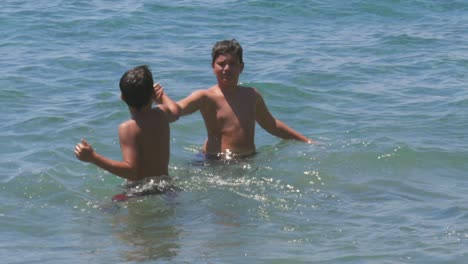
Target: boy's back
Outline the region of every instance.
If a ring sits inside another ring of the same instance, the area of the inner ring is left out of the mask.
[[[158,108],[153,108],[148,111],[142,112],[137,114],[131,119],[123,123],[119,127],[119,136],[121,139],[121,144],[122,152],[129,152],[125,155],[135,156],[134,160],[138,163],[135,180],[139,180],[146,177],[168,175],[168,167],[170,151],[169,135],[170,135],[169,123],[164,113]]]
[[[103,169],[122,178],[134,182],[150,177],[168,175],[168,167],[170,151],[170,145],[169,138],[170,134],[169,123],[178,119],[179,113],[178,106],[164,92],[163,88],[158,84],[154,84],[152,74],[148,66],[143,65],[134,68],[124,73],[120,80],[121,99],[125,101],[132,118],[124,122],[119,127],[119,139],[122,155],[122,161],[112,160],[95,152],[91,145],[84,140],[75,146],[75,154],[77,158],[85,162],[90,162]],[[153,100],[159,105],[155,108],[152,107]]]

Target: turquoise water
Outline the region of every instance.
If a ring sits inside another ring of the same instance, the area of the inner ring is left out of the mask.
[[[234,1],[127,1],[24,1],[2,0],[0,21],[0,103],[2,111],[0,141],[0,254],[4,263],[466,263],[468,256],[468,146],[466,135],[468,128],[468,3],[464,1],[362,1]],[[150,64],[155,76],[173,99],[179,100],[195,89],[205,88],[216,82],[210,67],[210,49],[216,40],[236,38],[244,47],[245,68],[240,80],[243,84],[258,87],[274,115],[305,135],[322,143],[316,146],[275,138],[258,127],[256,138],[258,156],[232,164],[202,164],[196,156],[206,135],[200,114],[185,117],[171,125],[172,153],[169,171],[183,191],[176,196],[152,196],[117,204],[110,203],[110,197],[120,191],[122,180],[91,165],[79,162],[73,154],[74,144],[85,137],[101,154],[120,160],[116,126],[130,115],[119,98],[118,81],[124,71],[136,65]]]

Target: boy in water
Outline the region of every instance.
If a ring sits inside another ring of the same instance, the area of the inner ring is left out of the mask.
[[[239,157],[249,156],[255,153],[254,137],[255,133],[255,122],[272,135],[285,139],[293,139],[309,143],[314,142],[272,116],[259,92],[255,88],[238,85],[239,77],[243,70],[244,66],[242,55],[243,51],[241,45],[235,40],[224,40],[216,43],[212,50],[212,68],[217,80],[217,84],[207,89],[194,91],[191,95],[177,102],[180,108],[180,115],[187,115],[199,110],[203,117],[207,131],[207,139],[204,144],[203,151],[207,157],[219,157],[228,159],[234,156]]]
[[[134,184],[146,178],[168,180],[168,167],[170,152],[170,143],[169,139],[170,133],[169,123],[178,119],[179,115],[179,109],[176,103],[164,93],[163,89],[159,84],[153,84],[153,76],[148,66],[143,65],[134,68],[124,73],[120,80],[121,99],[127,104],[132,118],[124,122],[119,125],[118,131],[123,161],[118,161],[112,160],[99,154],[83,139],[75,148],[75,154],[78,159],[85,162],[90,162],[103,169],[122,178],[126,179],[129,183]],[[152,105],[153,101],[159,105],[153,109]]]

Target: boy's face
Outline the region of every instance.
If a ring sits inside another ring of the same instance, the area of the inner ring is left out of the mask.
[[[212,66],[213,67],[213,71],[217,79],[218,84],[231,85],[237,85],[239,77],[243,69],[244,65],[240,61],[238,57],[234,54],[226,53],[227,54],[222,54],[217,57],[214,62]]]

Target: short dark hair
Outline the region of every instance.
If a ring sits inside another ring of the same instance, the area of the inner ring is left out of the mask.
[[[239,61],[242,65],[243,63],[243,51],[242,47],[238,41],[234,39],[230,40],[224,40],[216,42],[212,49],[212,66],[219,55],[226,54],[233,54],[239,57]]]
[[[128,106],[133,107],[139,110],[144,106],[152,99],[153,91],[153,78],[150,67],[146,65],[141,65],[129,70],[123,74],[120,80],[119,86],[122,93],[122,97]]]

